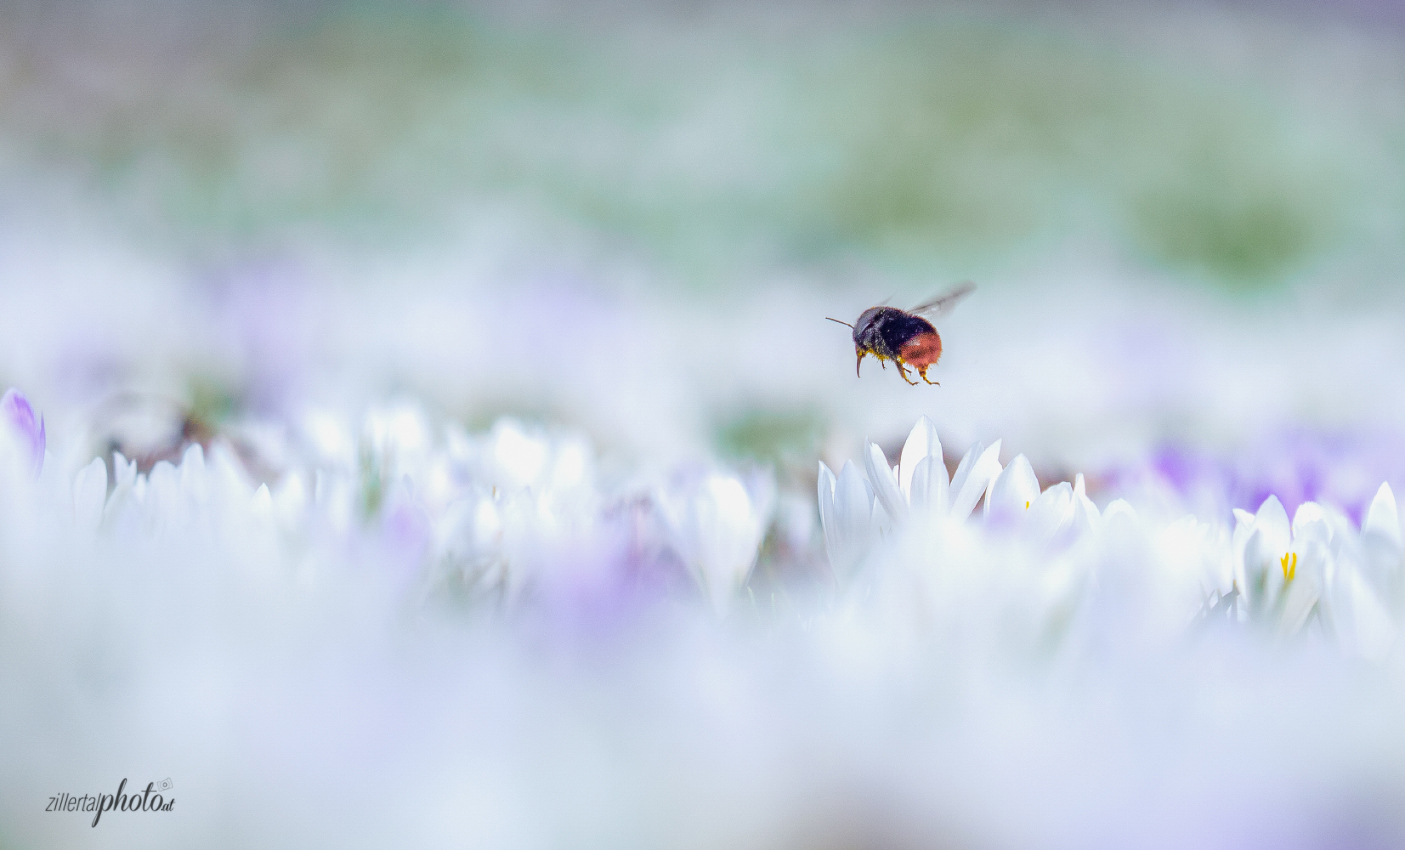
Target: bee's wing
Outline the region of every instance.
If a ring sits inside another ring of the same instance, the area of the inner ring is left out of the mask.
[[[946,292],[911,309],[911,313],[932,316],[937,316],[945,314],[958,302],[975,289],[975,285],[968,280],[955,286]]]

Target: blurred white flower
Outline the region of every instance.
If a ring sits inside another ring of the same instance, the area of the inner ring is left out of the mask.
[[[750,642],[736,657],[707,646],[717,635],[733,635],[733,611],[762,550],[778,498],[772,478],[707,468],[648,499],[635,486],[602,486],[588,443],[504,419],[484,435],[436,426],[424,413],[402,409],[331,431],[363,434],[357,446],[383,476],[376,504],[365,503],[363,470],[334,462],[312,445],[306,467],[285,470],[276,482],[256,483],[230,445],[217,438],[143,471],[119,453],[64,471],[48,462],[37,480],[20,464],[0,515],[2,660],[28,644],[14,635],[43,627],[14,613],[45,582],[102,609],[120,629],[114,646],[150,652],[129,596],[102,602],[129,580],[203,613],[176,628],[229,652],[312,653],[299,674],[331,658],[344,664],[378,628],[400,640],[430,640],[400,626],[406,604],[432,594],[478,600],[502,615],[478,619],[503,688],[537,682],[511,651],[518,632],[500,623],[532,623],[577,638],[572,619],[615,627],[633,570],[666,572],[680,560],[698,587],[693,609],[659,606],[660,643],[640,652],[661,670],[717,670],[708,687],[725,683],[718,707],[734,724],[755,724],[760,751],[786,726],[748,703],[746,677],[775,679],[776,658],[753,660],[766,646]],[[1220,652],[1224,632],[1203,628],[1205,621],[1275,636],[1252,650],[1292,653],[1291,635],[1321,636],[1344,654],[1388,659],[1403,618],[1401,522],[1390,487],[1381,487],[1358,529],[1342,514],[1312,502],[1300,507],[1291,523],[1275,499],[1229,524],[1187,516],[1171,524],[1117,500],[1098,510],[1081,475],[1043,490],[1023,455],[1000,467],[997,444],[972,448],[949,479],[933,427],[924,419],[912,430],[894,469],[866,445],[867,474],[852,461],[837,476],[820,463],[817,492],[825,553],[842,581],[864,565],[866,578],[841,599],[780,586],[786,604],[758,607],[759,617],[782,609],[804,627],[784,632],[787,714],[833,701],[864,724],[900,723],[918,686],[958,712],[1024,711],[1046,681],[1061,689],[1111,671],[1147,677],[1152,698],[1183,692],[1164,683],[1167,650]],[[482,665],[451,661],[460,645],[426,643],[424,695]],[[810,546],[807,520],[792,504],[769,552]],[[903,743],[931,732],[925,713],[898,732]],[[508,711],[542,711],[536,683]],[[21,569],[66,552],[80,553],[59,569]],[[416,734],[407,723],[374,725],[386,737]],[[425,738],[441,743],[457,714]],[[401,668],[373,668],[403,687]],[[1227,699],[1223,679],[1204,699]],[[992,719],[991,742],[1007,727]],[[983,521],[968,519],[984,498]],[[1141,714],[1123,706],[1122,723]]]
[[[300,436],[312,461],[322,468],[354,469],[357,461],[357,442],[354,428],[342,417],[330,411],[319,409],[313,409],[304,412],[296,421],[297,432]]]
[[[593,454],[588,444],[580,437],[560,435],[551,437],[528,429],[515,419],[505,419],[497,422],[481,445],[474,468],[481,483],[511,492],[527,489],[544,494],[580,494],[594,491],[594,469]]]
[[[920,418],[905,441],[898,466],[890,468],[881,447],[869,441],[865,449],[866,478],[848,461],[837,479],[821,460],[819,469],[818,498],[827,551],[832,568],[841,577],[851,574],[881,534],[891,526],[900,527],[915,513],[924,518],[943,516],[958,520],[966,518],[1002,469],[998,459],[1000,440],[988,448],[977,443],[964,457],[949,480],[940,441],[932,423],[925,416]]]
[[[418,466],[431,449],[430,427],[423,412],[417,406],[403,402],[388,407],[372,409],[365,418],[363,444],[366,450],[384,463],[393,462],[401,466]]]
[[[1370,583],[1397,621],[1405,619],[1405,554],[1405,544],[1402,540],[1400,516],[1393,492],[1388,484],[1382,483],[1362,519],[1359,540],[1359,572]]]
[[[538,483],[545,473],[552,449],[546,441],[529,436],[516,422],[507,420],[498,423],[494,426],[484,458],[484,469],[487,480],[513,491],[533,486]]]
[[[1228,621],[1237,618],[1236,600],[1240,591],[1236,576],[1236,563],[1230,529],[1222,522],[1204,521],[1188,514],[1154,532],[1154,545],[1162,560],[1181,582],[1187,609],[1197,608],[1201,616],[1207,618],[1221,616]]]
[[[1278,634],[1294,634],[1306,624],[1325,592],[1331,554],[1327,546],[1332,533],[1323,518],[1320,506],[1309,502],[1299,506],[1296,541],[1286,512],[1277,498],[1270,495],[1254,515],[1237,509],[1235,538],[1238,567],[1236,571],[1244,591],[1247,615],[1253,621],[1266,623]]]
[[[864,559],[886,523],[886,514],[881,504],[876,501],[872,487],[852,461],[846,462],[837,478],[821,460],[818,475],[818,506],[827,556],[836,575],[842,578],[848,577]]]
[[[1019,525],[1038,537],[1053,538],[1066,529],[1086,530],[1096,524],[1099,511],[1086,496],[1082,475],[1077,476],[1075,484],[1058,484],[1041,494],[1031,464],[1020,454],[1005,468],[999,462],[1000,440],[988,446],[978,443],[969,449],[949,479],[936,429],[926,417],[920,418],[905,441],[898,465],[890,468],[880,447],[870,441],[865,448],[866,477],[849,461],[837,478],[823,462],[819,464],[818,501],[827,555],[838,576],[850,575],[882,534],[912,522],[964,521],[984,496],[984,518],[991,527]]]
[[[428,487],[426,506],[432,515],[434,559],[466,586],[516,599],[532,587],[547,593],[562,583],[570,584],[611,569],[608,552],[615,548],[614,530],[602,522],[603,497],[595,483],[593,454],[580,437],[553,435],[527,428],[517,421],[504,419],[479,439],[451,428],[444,448],[419,469]]]
[[[1243,616],[1281,637],[1295,635],[1314,626],[1349,652],[1378,657],[1395,642],[1401,613],[1392,594],[1399,588],[1402,556],[1397,509],[1389,485],[1381,485],[1358,531],[1344,514],[1313,502],[1303,502],[1290,522],[1278,498],[1269,496],[1254,515],[1238,509],[1233,537],[1235,584],[1243,593]]]
[[[744,584],[757,559],[774,507],[774,487],[768,478],[756,475],[745,480],[735,475],[713,472],[690,485],[660,493],[659,502],[673,545],[715,611],[723,616],[730,611],[736,591]]]

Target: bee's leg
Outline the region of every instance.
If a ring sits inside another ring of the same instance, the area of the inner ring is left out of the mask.
[[[929,366],[922,366],[917,370],[923,381],[931,385],[940,386],[939,382],[935,382],[928,379],[926,375],[926,372]]]
[[[904,368],[903,360],[894,357],[894,361],[901,376],[905,381],[911,385],[916,385],[916,382],[911,380],[908,376]]]
[[[861,377],[861,372],[860,370],[862,362],[867,353],[867,352],[861,349],[857,351],[856,373],[856,377]]]

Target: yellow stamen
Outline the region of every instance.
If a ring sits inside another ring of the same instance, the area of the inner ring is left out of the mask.
[[[1025,509],[1029,509],[1031,505],[1031,501],[1027,500],[1025,504]]]
[[[1297,553],[1285,553],[1280,560],[1281,565],[1284,575],[1285,581],[1291,581],[1295,578],[1297,559]]]

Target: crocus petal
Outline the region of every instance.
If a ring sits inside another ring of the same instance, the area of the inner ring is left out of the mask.
[[[836,479],[833,473],[824,462],[820,460],[817,481],[817,498],[822,530],[826,551],[831,557],[837,546],[838,525],[834,507]]]
[[[738,476],[713,472],[686,493],[662,496],[659,502],[672,531],[674,547],[686,563],[697,584],[718,614],[728,613],[735,590],[743,584],[756,561],[769,519],[771,504],[760,504]],[[510,501],[505,524],[505,539],[524,555],[514,559],[514,566],[523,565],[531,572],[531,563],[538,562],[554,543],[560,543],[569,531],[569,523],[538,496],[525,490]]]
[[[1025,519],[1024,528],[1034,537],[1047,539],[1057,534],[1072,519],[1073,488],[1068,482],[1061,482],[1048,488],[1032,502]]]
[[[1295,545],[1304,545],[1309,542],[1319,544],[1325,547],[1335,547],[1340,548],[1340,541],[1334,541],[1331,526],[1325,518],[1305,522],[1294,531]]]
[[[1294,549],[1300,552],[1294,572],[1294,581],[1305,581],[1321,591],[1327,586],[1327,576],[1331,572],[1334,559],[1327,545],[1320,540],[1296,541]]]
[[[529,434],[513,420],[503,420],[496,424],[492,432],[490,453],[491,461],[490,474],[495,483],[510,489],[524,488],[535,484],[546,468],[549,460],[550,448],[546,441]]]
[[[854,527],[859,519],[867,520],[871,514],[874,497],[873,491],[868,482],[852,461],[847,461],[837,479],[835,494],[835,512],[838,516],[841,529]]]
[[[1081,473],[1076,476],[1073,504],[1074,511],[1072,521],[1078,534],[1094,531],[1101,525],[1101,513],[1093,502],[1087,497],[1084,477]]]
[[[96,458],[80,470],[75,478],[73,491],[75,519],[79,527],[85,529],[95,529],[101,520],[107,492],[107,477],[106,466],[101,458]]]
[[[1292,533],[1294,540],[1301,542],[1311,540],[1326,544],[1331,543],[1332,533],[1327,514],[1319,504],[1309,501],[1301,504],[1295,512],[1292,522]]]
[[[1267,601],[1274,589],[1282,584],[1282,575],[1275,576],[1274,570],[1279,569],[1279,559],[1284,552],[1266,529],[1261,527],[1254,529],[1246,541],[1243,562],[1246,595],[1248,599],[1251,614],[1258,614],[1266,607]]]
[[[1378,659],[1384,656],[1396,639],[1397,628],[1381,598],[1363,578],[1354,571],[1348,570],[1343,572],[1338,581],[1339,591],[1337,595],[1340,601],[1343,615],[1336,618],[1339,634],[1357,654],[1370,659]]]
[[[302,475],[294,471],[287,474],[276,486],[276,490],[270,494],[274,508],[274,514],[287,530],[295,529],[304,516],[309,499]]]
[[[875,537],[888,534],[894,527],[894,522],[883,506],[880,500],[874,499],[870,521],[870,529]]]
[[[950,479],[950,489],[953,495],[960,491],[968,477],[975,461],[985,449],[984,443],[978,442],[968,448],[967,452],[963,455]]]
[[[185,497],[198,503],[203,503],[208,497],[208,483],[203,448],[197,443],[192,443],[183,453],[180,468],[180,490]]]
[[[907,501],[899,487],[898,482],[892,471],[888,466],[882,449],[876,444],[869,442],[866,448],[865,459],[868,474],[876,495],[890,517],[899,522],[906,518],[908,506]]]
[[[1135,521],[1137,515],[1135,510],[1130,503],[1123,499],[1116,499],[1107,505],[1107,507],[1103,512],[1103,517],[1105,521],[1110,522],[1116,519],[1124,519],[1128,521]]]
[[[1280,554],[1287,551],[1291,543],[1290,525],[1286,511],[1277,497],[1271,495],[1262,503],[1255,517],[1255,528],[1262,531],[1264,535],[1264,543],[1272,550]]]
[[[957,476],[953,477],[950,515],[957,519],[963,519],[969,515],[991,482],[1003,470],[998,459],[1001,441],[997,440],[994,444],[982,451],[977,459],[969,467],[963,481],[958,485],[956,480]]]
[[[1024,454],[1016,456],[994,480],[990,489],[984,510],[987,516],[994,516],[997,520],[1022,516],[1040,494],[1039,483],[1030,463]]]
[[[913,511],[928,511],[943,514],[947,509],[949,484],[944,462],[940,455],[923,457],[912,471],[910,482],[910,503]]]
[[[899,466],[900,470],[899,483],[902,492],[911,503],[912,481],[917,465],[924,459],[934,457],[940,463],[943,457],[941,444],[935,428],[927,417],[922,416],[913,427],[902,449]]]
[[[273,504],[270,492],[266,483],[261,483],[251,500],[250,510],[253,515],[262,520],[273,516]]]
[[[1308,501],[1301,503],[1294,514],[1292,524],[1294,537],[1300,528],[1307,523],[1325,519],[1326,513],[1321,506],[1315,502]]]
[[[1304,626],[1321,597],[1318,589],[1310,582],[1294,580],[1283,589],[1282,610],[1278,617],[1275,630],[1281,637],[1298,633]]]
[[[137,464],[135,460],[129,460],[120,452],[113,452],[113,463],[115,484],[117,488],[131,487],[135,481],[137,474]]]
[[[1402,537],[1399,514],[1393,493],[1387,482],[1383,483],[1378,490],[1369,507],[1361,529],[1363,534],[1369,533],[1379,535],[1393,542],[1398,549],[1402,544]]]
[[[849,574],[863,558],[873,538],[874,509],[875,501],[872,488],[853,462],[849,461],[845,464],[836,480],[832,515],[833,519],[833,533],[826,527],[826,541],[831,565],[837,575],[843,576]]]

